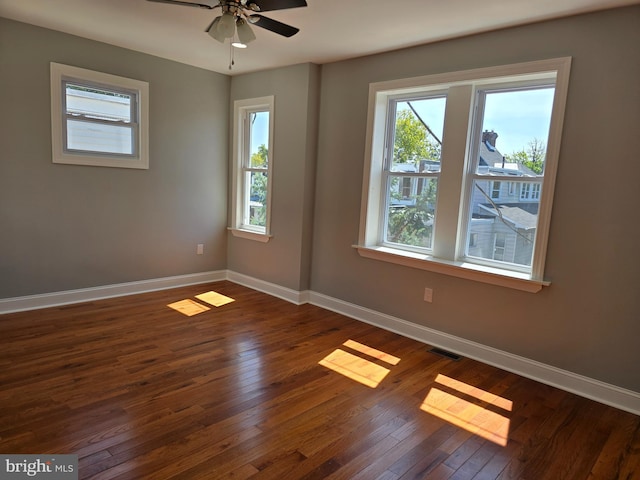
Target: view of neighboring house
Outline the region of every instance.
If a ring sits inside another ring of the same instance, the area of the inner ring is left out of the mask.
[[[525,165],[507,162],[502,154],[496,147],[497,133],[492,131],[484,131],[478,150],[479,157],[477,173],[484,178],[474,180],[466,256],[506,262],[526,266],[530,266],[535,239],[542,182],[536,179],[537,174]],[[394,172],[402,176],[394,185],[395,194],[390,199],[389,209],[395,209],[416,206],[418,198],[423,194],[426,178],[414,174],[435,173],[440,172],[440,162],[424,160],[414,163],[394,164]],[[504,176],[513,177],[513,180],[505,181]],[[492,180],[491,177],[499,177],[501,180]]]
[[[538,211],[541,189],[541,181],[531,180],[536,178],[536,173],[520,163],[507,163],[504,157],[496,147],[497,133],[484,131],[479,148],[479,160],[477,173],[489,177],[485,180],[476,180],[472,200],[470,229],[467,254],[471,256],[530,266],[532,257],[538,216]],[[492,181],[491,176],[506,176],[514,176],[514,181]]]

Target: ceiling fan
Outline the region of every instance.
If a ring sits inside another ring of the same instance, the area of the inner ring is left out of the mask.
[[[231,39],[233,46],[243,48],[256,38],[249,24],[260,27],[286,37],[290,37],[298,33],[299,29],[264,16],[256,12],[262,12],[308,6],[305,0],[218,0],[218,4],[212,5],[181,0],[147,0],[153,2],[188,6],[211,10],[221,8],[221,15],[215,18],[205,31],[213,38],[222,43],[227,39]]]

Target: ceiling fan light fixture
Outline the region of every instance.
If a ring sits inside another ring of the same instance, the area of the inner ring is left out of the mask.
[[[237,32],[238,38],[240,43],[244,44],[245,46],[250,43],[256,39],[256,37],[253,31],[247,22],[243,19],[239,19],[237,23],[236,22]]]
[[[224,38],[233,38],[235,31],[235,18],[233,14],[227,11],[228,12],[224,12],[220,18],[220,20],[216,26],[219,33]]]
[[[225,38],[220,32],[218,28],[219,22],[220,24],[220,18],[222,17],[216,17],[213,22],[207,31],[207,32],[210,36],[216,40],[221,43],[224,43],[225,39]]]

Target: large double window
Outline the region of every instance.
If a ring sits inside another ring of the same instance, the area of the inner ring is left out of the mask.
[[[237,236],[266,242],[270,236],[271,176],[273,161],[273,114],[274,96],[234,101],[234,125],[232,201],[232,233]]]
[[[60,163],[148,169],[148,83],[140,81],[65,65],[52,63],[51,72],[53,163]]]
[[[570,59],[551,60],[380,83],[371,85],[362,217],[358,250],[363,256],[529,291],[538,291],[544,283],[544,264],[568,80]]]

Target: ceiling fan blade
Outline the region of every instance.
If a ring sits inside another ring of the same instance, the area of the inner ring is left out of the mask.
[[[201,3],[196,3],[187,1],[177,0],[147,0],[147,1],[159,3],[163,3],[181,5],[194,7],[207,9],[211,10],[218,7],[219,4],[212,6],[207,4]]]
[[[287,37],[290,37],[294,35],[299,32],[299,29],[280,22],[263,16],[258,14],[250,15],[251,20],[252,18],[251,24],[268,30],[280,35]]]
[[[258,5],[261,11],[269,11],[301,7],[306,7],[308,3],[304,0],[257,0],[253,1],[249,0],[248,3],[254,3]]]

